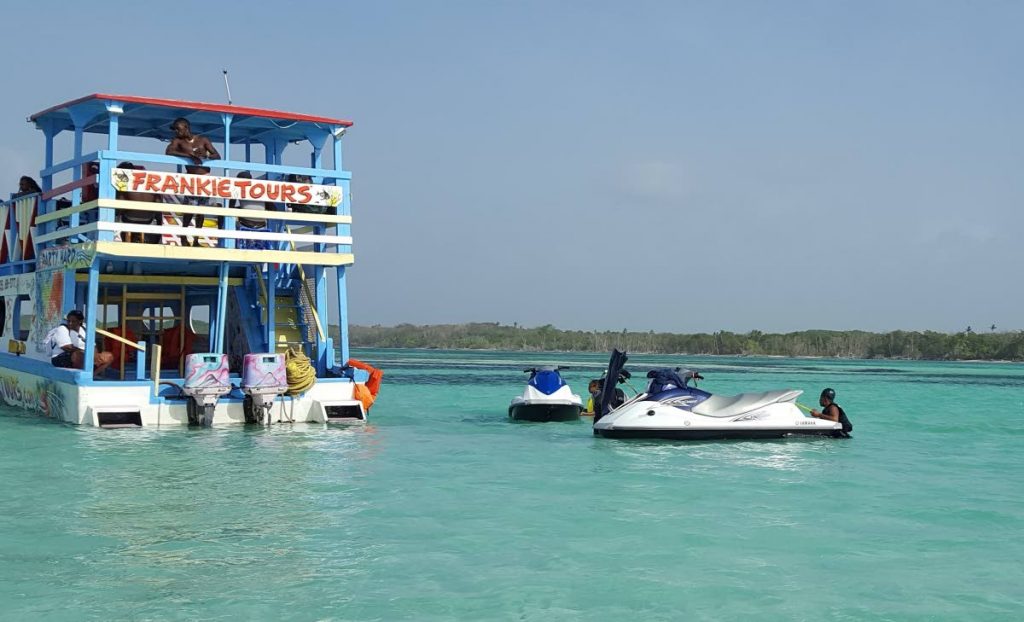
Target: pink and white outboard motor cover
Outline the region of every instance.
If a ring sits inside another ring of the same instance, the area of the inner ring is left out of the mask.
[[[281,354],[269,353],[252,353],[244,355],[243,366],[242,391],[247,395],[245,407],[246,422],[259,423],[270,423],[272,406],[277,395],[283,395],[288,389],[285,357]]]
[[[189,425],[202,425],[207,426],[211,424],[218,399],[231,391],[228,359],[225,354],[213,353],[198,353],[187,355],[185,365],[185,376],[182,392],[190,398],[188,405]]]

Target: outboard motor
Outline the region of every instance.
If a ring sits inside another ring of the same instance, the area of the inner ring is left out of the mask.
[[[225,354],[211,353],[187,354],[185,366],[186,373],[182,391],[189,399],[186,405],[189,425],[211,426],[218,398],[230,392],[229,369],[228,359]]]
[[[265,353],[261,354],[248,354],[244,355],[242,389],[245,394],[244,409],[246,423],[270,424],[272,407],[277,396],[284,394],[288,389],[285,358],[282,354]]]

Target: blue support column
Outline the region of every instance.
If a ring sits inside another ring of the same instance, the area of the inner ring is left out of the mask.
[[[339,340],[340,356],[339,365],[345,366],[350,358],[349,345],[349,333],[347,299],[346,266],[338,266],[336,270],[337,283]],[[343,159],[341,139],[347,129],[339,126],[332,128],[333,142],[333,160],[334,170],[339,174],[343,172]],[[338,215],[348,215],[351,209],[348,182],[342,182],[343,194],[343,199],[338,211]],[[349,225],[339,225],[334,229],[338,234],[349,235]]]
[[[47,170],[53,166],[53,146],[56,133],[53,129],[53,123],[48,123],[42,128],[45,136],[44,161],[44,166],[43,170]],[[46,192],[53,189],[52,174],[41,174],[40,175],[42,191]],[[52,199],[40,202],[39,214],[45,214],[51,212],[56,202]],[[53,232],[56,228],[56,222],[48,222],[37,226],[38,233],[43,234]]]
[[[338,172],[344,171],[343,170],[342,149],[341,138],[346,130],[343,127],[337,126],[332,128],[333,140],[333,160],[334,170]]]
[[[48,123],[43,129],[45,138],[44,157],[44,170],[50,169],[53,165],[53,146],[56,133],[53,129],[52,123]],[[52,178],[52,174],[41,174],[42,189],[46,191],[53,189]]]
[[[99,269],[100,257],[94,257],[89,269],[89,277],[84,312],[86,319],[86,346],[84,356],[84,372],[91,377],[94,370],[95,343],[96,337],[97,308],[99,277]]]
[[[338,314],[340,357],[339,365],[344,366],[350,358],[349,349],[349,334],[348,321],[347,298],[346,267],[340,265],[337,269]]]
[[[277,268],[277,264],[268,264],[267,269],[267,300],[265,305],[267,316],[266,332],[267,336],[268,352],[273,353],[277,353],[276,342],[276,330]]]
[[[210,334],[215,336],[215,342],[211,344],[211,352],[220,353],[225,353],[224,338],[226,322],[226,312],[228,289],[229,264],[226,262],[221,262],[219,270],[219,275],[215,332]]]
[[[76,126],[74,133],[74,152],[73,157],[77,159],[82,156],[83,140],[83,132],[82,128]],[[78,205],[81,201],[81,189],[77,188],[72,191],[72,205]],[[72,228],[79,226],[81,217],[77,212],[70,216],[69,225]],[[81,181],[81,166],[75,166],[72,170],[73,181]]]
[[[231,125],[233,118],[233,114],[222,114],[222,120],[224,124],[225,134],[223,146],[222,160],[227,161],[231,161]],[[224,225],[224,229],[228,231],[233,231],[236,227],[236,218],[232,216],[227,216],[222,218]],[[236,248],[236,240],[232,238],[224,238],[218,241],[218,245],[228,249],[232,249]],[[224,176],[230,176],[231,170],[226,167],[223,171]],[[226,200],[224,207],[230,207],[230,200]]]
[[[105,154],[100,156],[98,180],[98,197],[104,199],[115,199],[115,191],[110,182],[112,169],[116,167],[116,162],[109,156]],[[118,149],[119,129],[119,118],[123,111],[122,105],[118,102],[110,102],[105,106],[108,114],[108,141],[107,148],[110,153],[116,153]],[[98,221],[103,222],[113,222],[115,218],[114,210],[110,208],[99,208],[98,213]],[[111,241],[115,238],[113,232],[105,231],[98,233],[97,240]]]
[[[329,322],[325,268],[321,266],[313,266],[313,273],[315,284],[315,299],[314,303],[324,334],[317,333],[317,375],[324,376],[328,359],[327,348],[329,333]]]
[[[231,161],[231,125],[233,118],[233,114],[226,113],[222,115],[222,120],[224,125],[225,131],[224,143],[223,144],[222,160],[227,161]],[[223,171],[224,176],[230,176],[231,169],[225,168]]]
[[[123,112],[123,108],[121,104],[116,102],[109,102],[106,106],[109,118],[108,141],[107,149],[111,151],[118,151],[119,124],[119,117]]]
[[[307,139],[312,147],[310,163],[311,168],[318,169],[322,168],[322,152],[327,140],[332,134],[325,130],[313,131],[315,130],[309,130],[306,135]],[[313,224],[313,232],[317,235],[323,235],[329,228],[321,223]],[[322,176],[314,177],[314,182],[319,184],[325,182]],[[320,244],[315,246],[316,252],[324,252],[324,245]]]
[[[311,168],[318,169],[322,168],[322,152],[327,140],[332,134],[325,130],[317,130],[311,129],[306,133],[306,137],[312,147],[312,150],[310,162]],[[323,183],[322,178],[314,180],[318,183]]]

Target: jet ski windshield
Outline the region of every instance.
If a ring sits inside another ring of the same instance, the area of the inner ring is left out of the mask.
[[[684,379],[676,370],[668,368],[650,370],[646,376],[651,379],[647,392],[653,395],[665,391],[678,388],[680,389],[688,387],[688,378]],[[687,372],[689,375],[693,372]]]
[[[594,405],[598,409],[594,418],[595,423],[616,407],[617,396],[622,396],[622,391],[617,389],[617,384],[629,378],[629,373],[624,367],[629,358],[625,352],[613,349],[605,375],[598,405]]]
[[[531,376],[528,384],[532,386],[545,395],[551,395],[566,384],[560,375],[557,367],[544,367],[539,369],[525,370],[531,372]]]

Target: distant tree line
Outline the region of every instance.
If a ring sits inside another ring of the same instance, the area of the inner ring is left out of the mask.
[[[952,334],[929,331],[896,331],[885,333],[846,331],[811,330],[779,334],[756,331],[745,333],[721,332],[688,334],[620,331],[582,331],[560,330],[550,325],[529,328],[490,322],[447,325],[350,326],[350,344],[355,347],[518,350],[527,351],[576,351],[607,352],[614,348],[636,353],[671,354],[811,356],[847,358],[885,358],[927,360],[1024,360],[1024,331],[979,333],[969,330]]]

